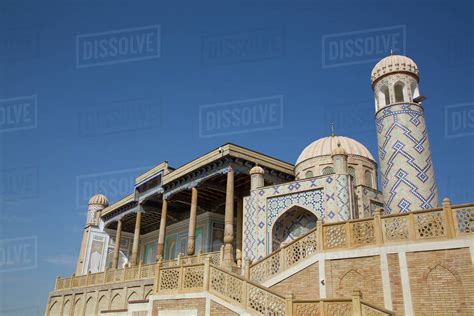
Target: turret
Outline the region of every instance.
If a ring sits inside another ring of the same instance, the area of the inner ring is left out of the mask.
[[[406,56],[390,55],[376,64],[372,71],[371,80],[375,99],[376,125],[381,178],[385,213],[401,213],[415,210],[433,208],[438,207],[438,198],[430,147],[424,115],[424,109],[421,102],[424,98],[420,96],[419,87],[419,72],[418,67],[414,61]]]
[[[251,182],[251,190],[255,190],[256,189],[264,186],[264,169],[261,167],[257,165],[250,170]]]
[[[80,252],[76,267],[76,275],[81,275],[83,271],[84,259],[85,261],[87,247],[90,233],[92,226],[99,226],[99,220],[100,214],[103,209],[109,205],[108,200],[104,195],[100,194],[96,194],[89,199],[88,205],[88,209],[86,223],[84,230],[83,235]]]

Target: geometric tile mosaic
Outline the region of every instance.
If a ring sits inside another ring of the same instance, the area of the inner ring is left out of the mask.
[[[438,207],[438,198],[427,131],[422,107],[414,104],[396,104],[387,107],[377,113],[376,122],[381,181],[385,204],[383,209],[387,213],[402,213],[415,210],[433,208]]]

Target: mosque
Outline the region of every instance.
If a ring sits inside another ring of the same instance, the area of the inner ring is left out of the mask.
[[[474,204],[455,205],[446,197],[439,203],[434,169],[419,84],[420,78],[418,65],[407,56],[391,55],[376,63],[371,74],[378,148],[378,162],[363,144],[349,137],[332,134],[311,143],[303,150],[294,164],[233,144],[226,144],[175,169],[164,162],[137,177],[131,194],[112,204],[101,193],[91,197],[76,268],[71,276],[57,277],[54,290],[49,294],[45,315],[301,315],[474,315],[471,296],[474,291]]]

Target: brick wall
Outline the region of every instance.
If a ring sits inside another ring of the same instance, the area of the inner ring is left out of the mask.
[[[219,304],[215,302],[211,301],[211,306],[210,304],[211,310],[210,314],[212,315],[219,316],[236,316],[240,315]]]
[[[403,295],[401,283],[400,268],[399,263],[398,254],[387,254],[390,283],[390,286],[392,298],[392,304],[393,308],[392,309],[396,314],[401,316],[405,314],[404,312]]]
[[[296,299],[304,299],[308,300],[315,299],[319,299],[319,264],[315,263],[280,282],[270,288],[281,294],[289,294],[290,292],[294,294]]]
[[[205,316],[205,298],[195,298],[193,299],[187,299],[165,300],[153,301],[153,309],[152,316],[160,316],[159,311],[162,310],[186,310],[186,309],[190,310],[197,309],[198,313],[198,316]]]
[[[332,260],[326,260],[326,274],[327,298],[336,298],[338,297],[351,298],[353,290],[358,289],[362,291],[362,296],[364,300],[371,302],[379,306],[384,306],[383,290],[380,263],[380,258],[377,256]]]
[[[461,249],[453,249],[425,252],[407,253],[407,260],[414,313],[418,315],[474,315],[474,305],[472,302],[472,295],[474,292],[474,274],[469,249],[463,248]]]

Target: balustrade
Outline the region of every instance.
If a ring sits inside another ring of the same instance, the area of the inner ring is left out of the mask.
[[[342,222],[322,224],[318,222],[317,228],[311,231],[276,251],[256,262],[250,266],[250,280],[261,283],[303,260],[318,251],[329,251],[349,249],[360,247],[406,242],[460,238],[474,232],[474,204],[451,206],[449,199],[444,199],[442,208],[423,210],[406,213],[381,216],[381,210],[377,209],[373,218],[359,219]]]
[[[92,286],[119,282],[123,282],[147,279],[151,279],[156,277],[157,263],[145,265],[139,264],[138,266],[132,267],[126,267],[123,269],[109,269],[103,272],[88,274],[81,276],[74,276],[67,278],[62,278],[58,277],[56,281],[55,290],[62,290],[87,286]],[[213,264],[218,265],[220,264],[220,252],[211,252],[213,253],[199,254],[195,256],[183,257],[179,256],[178,259],[162,261],[161,268],[174,267],[185,264],[194,264],[203,263],[208,258]]]

